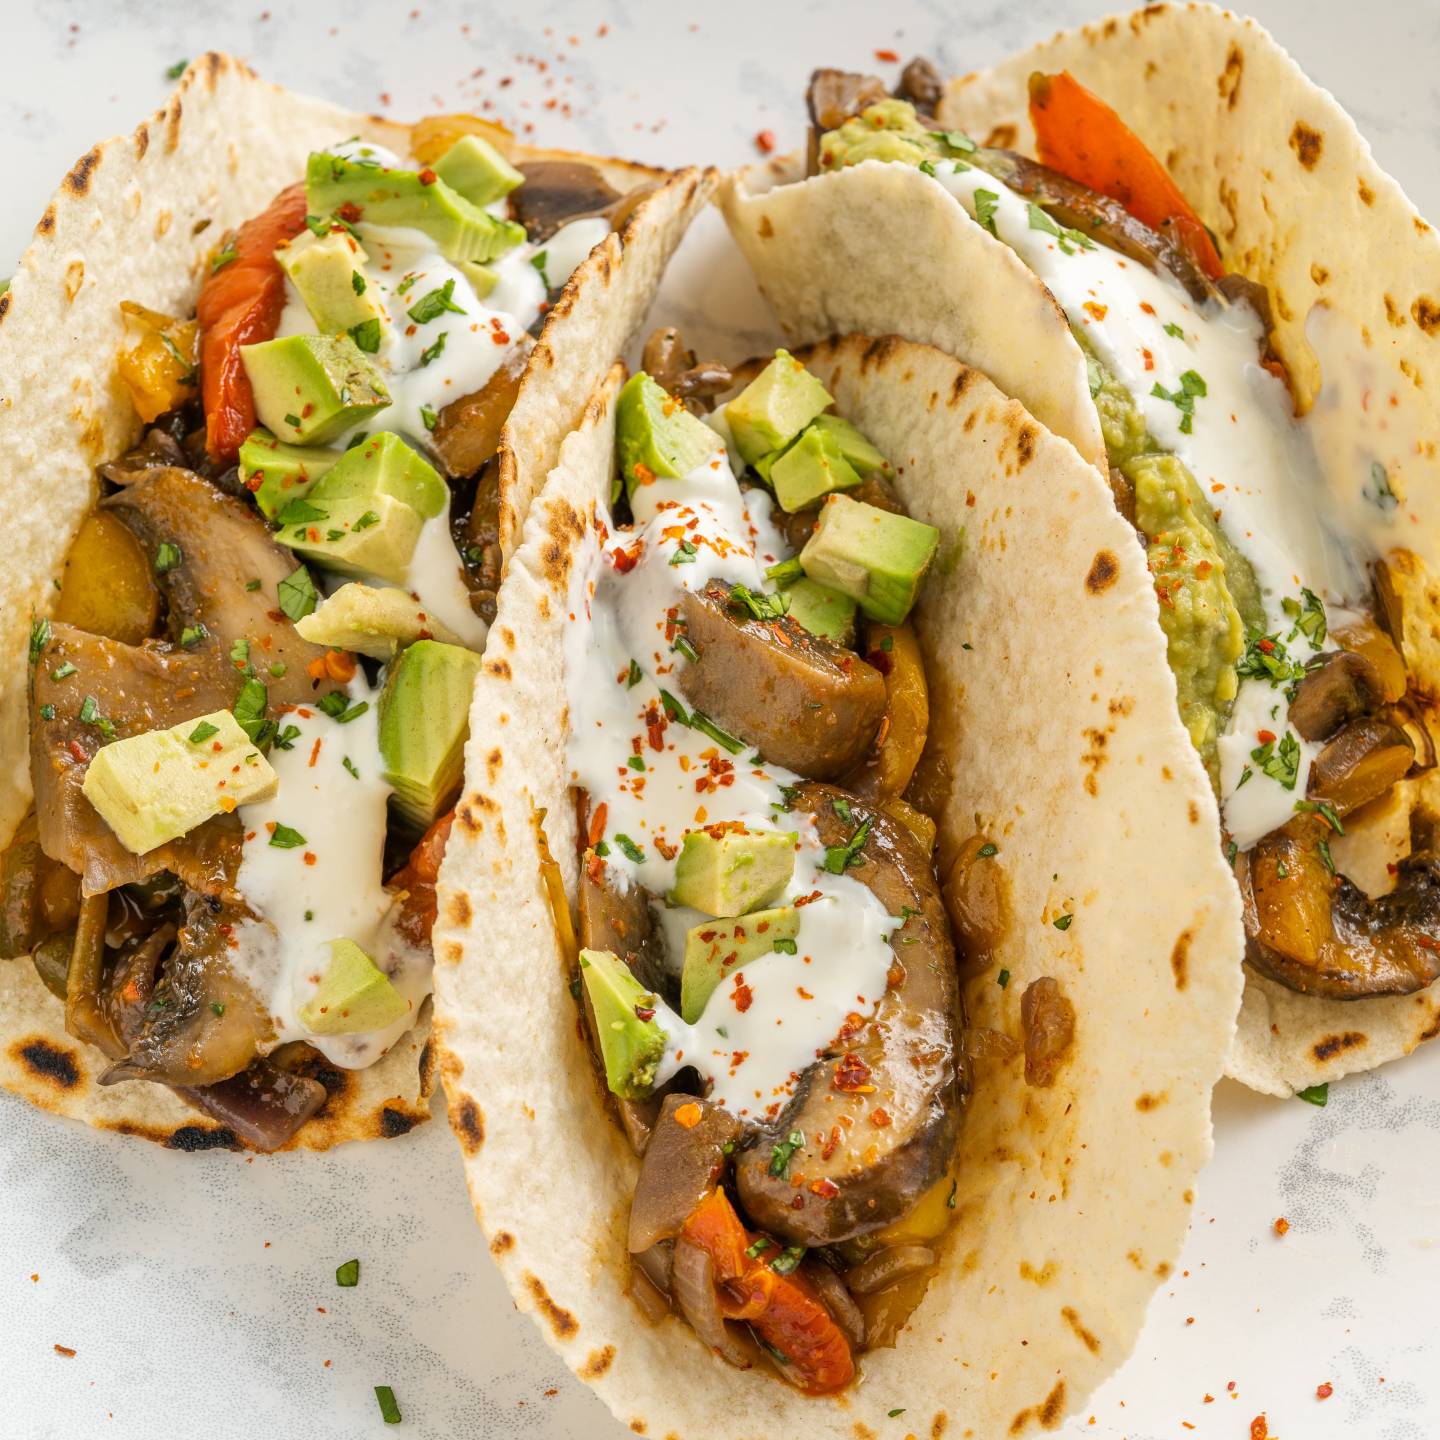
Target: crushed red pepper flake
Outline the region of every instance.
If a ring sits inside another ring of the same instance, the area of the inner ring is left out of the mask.
[[[1274,1232],[1277,1237],[1284,1237],[1288,1232],[1290,1228],[1290,1224],[1286,1218],[1282,1216],[1275,1220],[1273,1226]]]
[[[67,1358],[74,1358],[78,1352],[74,1349],[57,1343],[53,1346],[55,1353]]]
[[[1317,1400],[1323,1401],[1331,1397],[1334,1393],[1332,1384],[1328,1382],[1324,1382],[1316,1387],[1316,1396]]]

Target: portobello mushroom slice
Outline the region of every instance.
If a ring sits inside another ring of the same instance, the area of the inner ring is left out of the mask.
[[[1385,698],[1383,679],[1376,665],[1363,654],[1346,650],[1338,650],[1318,657],[1298,684],[1289,708],[1289,719],[1303,739],[1312,741],[1327,740],[1349,722],[1377,709]]]
[[[524,227],[531,243],[539,243],[548,239],[562,226],[576,219],[605,212],[623,198],[594,166],[579,160],[535,160],[519,165],[525,182],[510,193],[509,200],[512,218]]]
[[[524,371],[535,342],[525,334],[510,348],[502,362],[479,390],[450,402],[440,412],[432,437],[433,443],[447,473],[453,478],[473,475],[496,454],[500,444],[502,430],[514,406]]]
[[[812,72],[806,93],[806,103],[811,124],[821,133],[836,129],[871,106],[889,98],[883,81],[874,76],[828,68],[818,68]]]
[[[789,1242],[818,1248],[876,1230],[904,1215],[942,1175],[955,1152],[965,1080],[957,1042],[961,1011],[955,957],[942,901],[925,853],[906,829],[879,809],[826,785],[807,784],[798,788],[791,811],[810,814],[825,845],[845,845],[858,824],[870,824],[861,864],[847,873],[870,890],[892,915],[908,917],[890,941],[894,956],[888,989],[872,1018],[844,1031],[801,1079],[789,1106],[737,1156],[736,1180],[740,1197],[754,1225]],[[804,1139],[784,1163],[783,1143],[797,1131]],[[850,822],[843,821],[833,808],[835,800],[847,800]]]
[[[314,1078],[291,1073],[267,1059],[257,1059],[236,1075],[204,1087],[174,1087],[177,1095],[227,1127],[244,1143],[264,1152],[279,1149],[319,1110],[329,1096],[324,1086]]]
[[[1311,799],[1329,803],[1342,817],[1383,794],[1409,773],[1416,759],[1415,744],[1408,733],[1381,716],[1367,716],[1351,722],[1336,734],[1314,760],[1307,789]]]
[[[689,1215],[719,1180],[727,1162],[726,1145],[733,1146],[742,1133],[741,1122],[722,1107],[690,1095],[670,1094],[664,1100],[643,1159],[632,1200],[627,1245],[631,1254],[641,1254],[659,1242],[676,1238]]]
[[[827,780],[843,774],[863,760],[883,719],[887,701],[884,677],[852,651],[809,632],[788,616],[756,618],[728,581],[715,579],[701,591],[686,592],[681,606],[687,639],[697,655],[676,674],[677,686],[690,703],[722,727],[757,747],[766,760],[809,778]]]

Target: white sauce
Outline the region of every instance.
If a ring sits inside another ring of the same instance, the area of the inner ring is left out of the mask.
[[[272,747],[269,758],[280,779],[275,798],[239,808],[244,837],[237,887],[260,920],[244,923],[236,933],[235,963],[268,1006],[279,1042],[305,1038],[339,1067],[364,1068],[378,1059],[411,1025],[431,986],[431,956],[408,945],[394,929],[395,904],[381,882],[389,787],[381,777],[376,699],[359,671],[347,689],[353,703],[367,702],[368,710],[343,724],[306,705],[278,717],[281,730],[294,725],[300,732],[287,749]],[[364,949],[410,1003],[409,1015],[384,1030],[353,1035],[313,1036],[298,1022],[298,1011],[312,997],[330,960],[329,941],[346,937]],[[303,835],[305,843],[282,849],[269,843],[278,824]]]
[[[1295,623],[1283,603],[1300,603],[1303,586],[1331,606],[1363,598],[1368,581],[1360,565],[1374,550],[1358,540],[1354,508],[1337,510],[1317,503],[1326,485],[1318,454],[1331,458],[1317,431],[1293,418],[1291,397],[1283,382],[1260,367],[1263,325],[1247,306],[1196,305],[1176,281],[1098,244],[1086,249],[1031,225],[1029,201],[979,169],[935,161],[936,178],[975,217],[977,189],[993,195],[995,233],[1038,275],[1111,373],[1130,392],[1154,439],[1181,459],[1211,502],[1228,539],[1250,560],[1263,594],[1268,631],[1285,639],[1292,659],[1304,662],[1316,651],[1303,634],[1290,638]],[[1219,745],[1221,797],[1226,828],[1243,850],[1292,817],[1295,801],[1304,797],[1312,760],[1320,749],[1286,727],[1285,685],[1242,676],[1238,697]],[[1252,758],[1262,732],[1299,743],[1299,757],[1293,785],[1267,775]],[[1193,397],[1189,429],[1181,429],[1186,413],[1171,400],[1153,393],[1157,385],[1171,395],[1183,394],[1186,371],[1200,375],[1207,393]]]
[[[674,675],[686,662],[667,637],[667,616],[685,590],[697,590],[717,576],[763,590],[763,569],[788,554],[772,521],[769,495],[741,491],[718,440],[715,457],[679,481],[660,480],[638,490],[632,503],[636,525],[589,543],[572,596],[573,623],[564,630],[565,673],[572,727],[567,751],[572,783],[588,791],[592,817],[604,804],[608,882],[623,887],[637,882],[661,898],[674,886],[675,855],[687,830],[734,820],[753,830],[798,834],[795,875],[776,905],[802,902],[796,955],[771,952],[729,976],[712,996],[698,1023],[691,1027],[661,1002],[655,1015],[668,1037],[660,1080],[691,1064],[713,1085],[709,1097],[737,1114],[766,1119],[783,1108],[800,1074],[822,1054],[851,1016],[869,1017],[884,994],[891,957],[888,939],[899,924],[857,879],[824,871],[825,850],[809,817],[784,810],[781,789],[799,778],[777,766],[755,764],[751,747],[733,756],[703,732],[672,722],[660,729],[662,687],[681,701]],[[656,908],[671,963],[678,969],[687,929],[708,919],[693,910]],[[670,564],[683,542],[695,546],[693,561]],[[627,573],[613,562],[617,550],[635,561]],[[627,763],[633,754],[644,760],[643,772]],[[643,673],[630,684],[632,659]],[[622,835],[640,857],[628,855]]]

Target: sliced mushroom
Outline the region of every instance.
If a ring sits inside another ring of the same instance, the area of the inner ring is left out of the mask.
[[[925,747],[929,724],[929,694],[921,648],[913,627],[907,623],[896,627],[873,624],[866,629],[865,661],[883,675],[887,701],[884,721],[865,760],[845,778],[845,787],[865,799],[886,800],[902,795],[908,786]]]
[[[1362,654],[1339,649],[1318,657],[1298,684],[1289,708],[1289,720],[1304,740],[1326,740],[1350,721],[1374,711],[1383,699],[1383,686],[1380,674],[1374,663]]]
[[[234,1077],[203,1087],[176,1087],[176,1094],[233,1131],[245,1144],[262,1151],[279,1150],[327,1100],[327,1089],[313,1078],[290,1073],[268,1060],[259,1058]]]
[[[836,814],[834,801],[848,797],[832,787],[811,784],[799,788],[791,809],[811,815],[824,845],[844,845],[861,822],[871,825],[861,853],[864,862],[847,873],[870,890],[891,915],[908,917],[894,936],[890,985],[874,1016],[842,1036],[805,1072],[789,1105],[737,1158],[736,1183],[747,1212],[756,1225],[792,1243],[821,1247],[878,1229],[906,1214],[944,1172],[953,1155],[960,1119],[963,1077],[957,1043],[960,1009],[955,961],[943,905],[926,856],[903,826],[856,798],[847,799],[848,821]],[[785,1159],[775,1147],[796,1131],[805,1142]]]
[[[1404,659],[1391,637],[1372,619],[1365,617],[1330,631],[1330,638],[1344,650],[1354,652],[1369,660],[1379,676],[1382,698],[1387,703],[1397,703],[1406,693],[1409,681]]]
[[[677,674],[677,686],[690,703],[727,730],[756,746],[766,759],[808,778],[827,779],[843,774],[862,760],[885,714],[886,694],[883,677],[853,652],[808,631],[787,616],[758,619],[736,598],[730,582],[714,580],[701,592],[686,592],[681,606],[687,637],[697,656]]]
[[[1238,870],[1244,902],[1248,960],[1259,971],[1295,991],[1338,999],[1413,993],[1440,979],[1440,854],[1433,850],[1419,851],[1398,864],[1394,890],[1373,900],[1345,877],[1332,874],[1325,848],[1328,826],[1318,817],[1304,816],[1266,837],[1241,859]]]
[[[719,1180],[728,1162],[727,1146],[733,1148],[741,1133],[741,1122],[723,1108],[689,1095],[672,1094],[666,1097],[644,1156],[631,1204],[627,1247],[632,1254],[644,1253],[660,1241],[677,1238],[687,1217]]]
[[[642,368],[668,393],[680,399],[707,403],[695,408],[709,409],[708,401],[735,387],[735,374],[729,367],[714,361],[697,362],[694,352],[687,349],[677,327],[660,327],[647,338],[642,357]]]
[[[97,467],[99,475],[116,485],[123,487],[131,483],[145,471],[159,467],[187,467],[187,457],[178,440],[164,429],[154,426],[147,430],[141,442],[118,460]]]
[[[618,873],[607,866],[591,850],[582,859],[578,900],[580,943],[584,948],[611,952],[621,957],[646,989],[679,1002],[675,981],[667,965],[664,938],[657,928],[651,908],[652,896],[638,883],[621,890]]]
[[[31,953],[40,940],[73,927],[79,911],[79,883],[74,871],[48,858],[41,849],[37,820],[33,811],[26,815],[0,859],[0,959],[12,959]]]
[[[480,470],[496,453],[500,445],[502,429],[512,410],[534,342],[527,334],[519,338],[486,383],[477,391],[450,402],[441,411],[432,436],[434,446],[448,474],[453,477],[469,476]]]
[[[510,193],[509,202],[513,218],[524,227],[531,242],[540,243],[548,239],[562,226],[576,219],[606,211],[622,199],[621,193],[613,188],[596,167],[579,160],[535,160],[519,165],[525,182]]]
[[[1327,744],[1313,762],[1308,787],[1310,799],[1328,802],[1342,817],[1388,791],[1410,771],[1415,759],[1415,745],[1407,733],[1380,716],[1367,716],[1349,723]]]
[[[896,97],[911,101],[919,113],[928,116],[934,116],[944,96],[944,81],[935,65],[924,56],[916,56],[909,61],[902,71],[895,91]]]
[[[811,124],[821,133],[836,129],[871,106],[889,98],[883,82],[875,76],[826,68],[813,70],[806,93],[806,102]]]

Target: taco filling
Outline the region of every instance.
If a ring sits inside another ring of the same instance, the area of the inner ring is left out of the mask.
[[[633,1297],[650,1313],[676,1309],[709,1347],[736,1366],[771,1365],[799,1389],[820,1394],[844,1387],[863,1348],[889,1345],[924,1292],[955,1202],[954,1157],[966,1085],[954,943],[933,858],[935,823],[920,807],[916,777],[929,726],[925,662],[909,618],[942,537],[904,512],[889,483],[890,463],[833,405],[820,380],[782,349],[727,403],[707,415],[711,397],[734,386],[723,366],[695,366],[672,330],[654,335],[616,405],[618,480],[564,643],[569,769],[579,808],[580,869],[577,997],[620,1122],[641,1160],[629,1221]]]
[[[1117,504],[1147,548],[1182,719],[1209,774],[1246,904],[1247,957],[1258,970],[1294,990],[1340,998],[1405,993],[1429,986],[1440,973],[1440,857],[1433,847],[1433,819],[1414,808],[1411,779],[1435,763],[1424,710],[1433,687],[1406,668],[1400,600],[1384,563],[1402,502],[1377,460],[1358,498],[1321,509],[1334,417],[1299,420],[1286,368],[1268,347],[1269,296],[1262,286],[1226,272],[1212,238],[1164,169],[1108,107],[1066,73],[1031,76],[1030,110],[1042,163],[941,127],[931,116],[944,88],[932,66],[916,60],[892,96],[876,78],[821,70],[811,81],[809,172],[822,173],[873,160],[917,166],[1032,270],[1059,304],[1085,357]]]
[[[109,1057],[102,1084],[145,1080],[170,1087],[257,1149],[285,1145],[350,1071],[372,1066],[428,1012],[435,882],[460,778],[470,696],[499,579],[497,449],[534,338],[569,275],[635,203],[579,159],[510,164],[503,131],[466,117],[439,117],[416,126],[409,160],[356,139],[310,155],[304,178],[213,248],[192,318],[125,305],[132,336],[114,365],[147,431],[134,450],[99,468],[100,501],[74,538],[51,617],[36,617],[30,633],[30,756],[35,805],[3,857],[0,956],[29,958],[63,1006],[67,1031]]]

